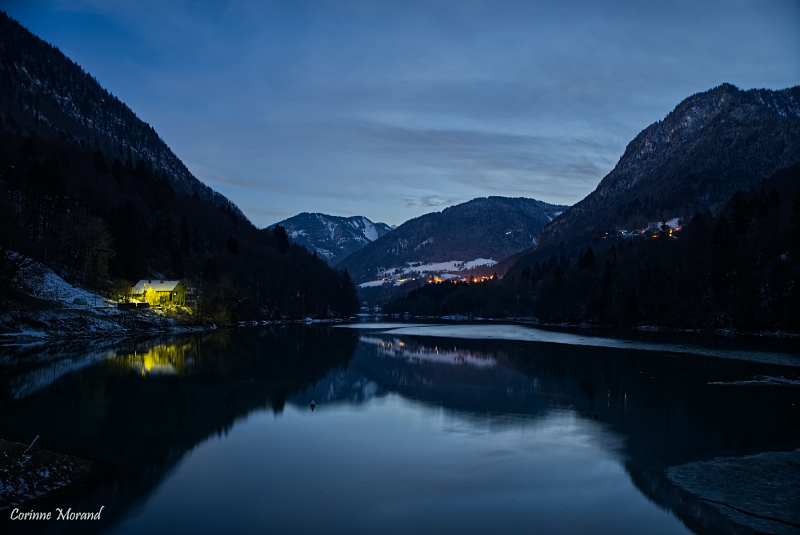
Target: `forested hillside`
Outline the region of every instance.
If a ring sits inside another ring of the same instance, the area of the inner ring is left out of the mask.
[[[387,312],[432,315],[461,314],[482,317],[534,317],[539,321],[553,323],[585,323],[613,326],[659,325],[681,328],[733,328],[745,331],[774,330],[800,331],[800,214],[800,164],[777,172],[749,192],[737,191],[715,217],[710,211],[696,213],[679,232],[660,231],[653,237],[611,237],[599,240],[570,256],[562,251],[526,267],[518,274],[487,282],[429,284],[384,307]]]
[[[290,243],[282,227],[265,234],[254,227],[230,201],[198,182],[151,128],[61,53],[0,12],[0,219],[0,292],[6,305],[19,291],[16,251],[47,264],[70,280],[108,290],[143,278],[185,278],[200,288],[200,314],[222,322],[248,318],[272,319],[307,316],[347,316],[357,307],[354,287],[346,273],[337,272],[303,248]]]
[[[341,261],[337,266],[348,269],[356,281],[361,282],[375,279],[379,270],[404,266],[409,262],[429,263],[433,262],[468,261],[483,258],[499,261],[533,245],[541,228],[568,207],[553,205],[532,199],[521,198],[489,197],[479,198],[410,220]]]
[[[641,228],[651,222],[678,217],[687,219],[697,212],[713,211],[714,215],[737,190],[749,190],[776,171],[800,161],[800,86],[777,91],[763,89],[742,91],[728,83],[705,92],[696,94],[684,100],[663,120],[650,125],[630,142],[615,168],[600,182],[595,191],[569,209],[543,230],[536,248],[547,257],[563,243],[567,248],[584,246],[608,230]]]
[[[176,191],[191,195],[195,193],[217,205],[227,205],[241,216],[237,208],[224,197],[195,178],[149,124],[139,119],[133,111],[99,84],[97,80],[53,46],[38,38],[0,10],[0,87],[9,98],[4,104],[4,110],[16,120],[11,126],[17,133],[26,134],[34,128],[42,135],[47,131],[86,147],[100,150],[110,158],[142,160],[157,173],[164,173]]]

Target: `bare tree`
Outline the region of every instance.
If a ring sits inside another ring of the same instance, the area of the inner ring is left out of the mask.
[[[28,285],[26,283],[26,270],[30,269],[33,265],[33,261],[29,258],[19,253],[12,251],[0,246],[0,315],[5,314],[10,308],[12,299],[14,295],[24,291]]]
[[[13,297],[21,293],[31,293],[35,285],[41,278],[41,270],[35,268],[36,264],[29,257],[14,250],[18,240],[16,233],[17,227],[9,209],[0,209],[0,315],[5,314],[10,309]]]
[[[84,278],[101,278],[106,276],[108,272],[108,261],[114,256],[113,241],[110,231],[104,220],[99,217],[90,217],[86,223],[77,227],[73,232],[72,245],[74,257],[82,272]]]
[[[111,297],[116,300],[122,302],[128,302],[132,296],[133,288],[132,284],[128,281],[124,279],[121,279],[112,285],[110,289]]]

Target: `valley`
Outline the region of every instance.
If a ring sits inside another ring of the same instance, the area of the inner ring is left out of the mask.
[[[684,2],[490,1],[382,2],[118,2],[41,0],[4,3],[0,15],[0,531],[4,534],[274,533],[521,534],[797,535],[800,531],[800,66],[797,0]]]
[[[195,178],[152,128],[64,55],[3,14],[3,60],[0,72],[0,134],[4,149],[0,153],[1,253],[7,276],[1,280],[0,311],[31,309],[2,319],[5,331],[25,330],[25,317],[35,309],[62,306],[37,297],[36,284],[25,280],[24,267],[36,261],[73,287],[100,296],[113,305],[131,300],[130,286],[143,279],[172,280],[198,290],[182,321],[199,326],[306,319],[347,319],[362,306],[411,315],[507,318],[526,318],[533,322],[635,327],[650,325],[689,328],[796,331],[800,326],[796,303],[799,252],[790,237],[797,234],[800,150],[800,88],[743,90],[726,83],[686,98],[662,119],[643,129],[628,145],[616,165],[585,198],[570,207],[524,197],[482,196],[390,226],[364,216],[304,212],[259,230],[234,203]]]

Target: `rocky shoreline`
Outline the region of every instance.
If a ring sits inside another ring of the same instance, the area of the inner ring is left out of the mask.
[[[171,332],[198,332],[217,327],[213,325],[199,325],[191,321],[188,315],[167,315],[155,310],[129,312],[110,307],[77,309],[73,308],[52,309],[33,312],[12,312],[0,318],[0,344],[15,343],[29,343],[54,338],[103,337],[111,336],[121,337],[144,333]]]
[[[37,448],[37,444],[27,445],[0,439],[0,511],[6,512],[34,500],[43,499],[64,488],[92,474],[95,470],[94,463],[72,456]]]

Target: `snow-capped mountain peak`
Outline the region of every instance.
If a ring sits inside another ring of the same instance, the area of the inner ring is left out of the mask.
[[[288,234],[294,242],[304,246],[326,260],[329,264],[333,265],[350,254],[374,241],[393,229],[384,223],[375,223],[363,216],[341,217],[318,213],[302,213],[278,223],[286,229]]]

